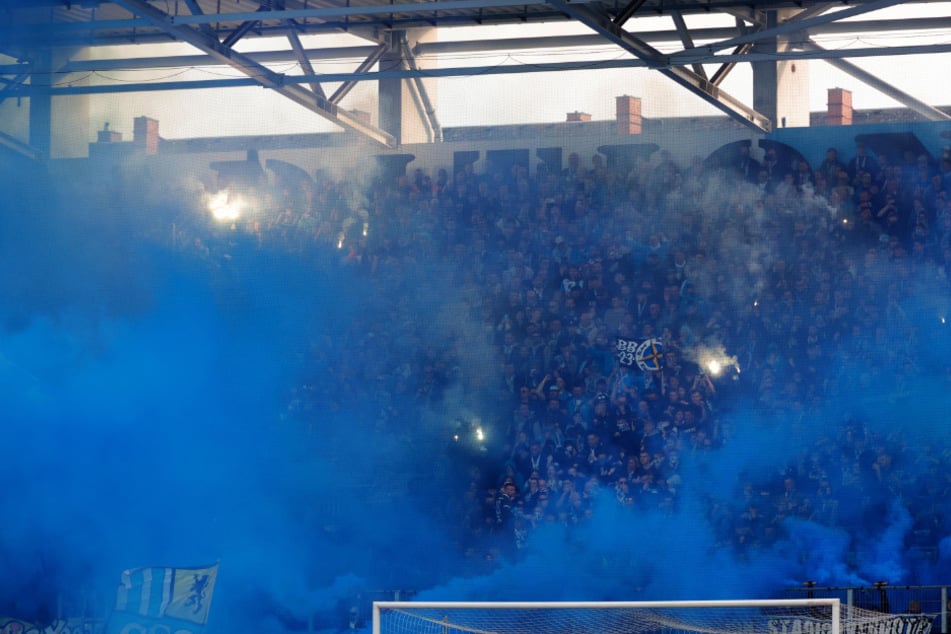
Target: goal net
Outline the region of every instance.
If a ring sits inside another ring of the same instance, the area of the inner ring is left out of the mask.
[[[434,603],[412,602],[377,602],[373,608],[373,634],[730,634],[929,634],[931,619],[921,615],[893,615],[850,607],[841,607],[839,599],[792,599],[788,600],[624,602],[523,602],[479,603],[446,602]]]

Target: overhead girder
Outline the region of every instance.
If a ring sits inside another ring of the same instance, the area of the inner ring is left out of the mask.
[[[828,3],[820,3],[805,7],[794,16],[794,19],[801,22],[806,19],[823,14],[839,5],[835,3],[830,2]]]
[[[394,147],[397,143],[395,138],[390,134],[364,122],[337,107],[318,95],[296,84],[286,84],[280,74],[274,72],[244,55],[224,45],[214,37],[210,37],[201,31],[183,25],[170,23],[170,16],[151,6],[144,0],[113,0],[118,4],[126,8],[130,12],[141,16],[169,31],[175,38],[188,43],[210,55],[217,60],[241,71],[258,83],[271,89],[323,117],[343,127],[357,132],[385,146]]]
[[[124,7],[133,17],[125,20],[95,21],[95,30],[158,26],[169,40],[187,41],[205,54],[124,60],[74,60],[55,70],[59,73],[138,68],[228,65],[245,72],[249,79],[53,87],[41,86],[45,94],[59,95],[263,84],[333,122],[392,146],[393,137],[337,109],[338,103],[358,82],[388,78],[412,79],[410,88],[434,131],[439,129],[432,103],[424,103],[421,78],[606,68],[650,68],[665,75],[734,118],[762,131],[770,128],[767,118],[720,90],[719,85],[737,63],[822,58],[928,118],[948,118],[942,113],[848,63],[843,58],[949,52],[951,44],[915,44],[907,46],[825,50],[809,38],[816,35],[927,29],[951,29],[951,17],[935,18],[844,20],[902,3],[898,0],[871,0],[842,8],[841,2],[813,2],[785,3],[784,8],[803,7],[795,15],[768,28],[764,8],[775,9],[781,2],[739,4],[728,0],[662,0],[632,0],[627,5],[571,0],[547,0],[551,13],[534,13],[535,18],[549,15],[573,19],[596,31],[595,35],[566,36],[421,43],[411,49],[407,44],[398,46],[405,67],[372,72],[372,68],[389,49],[383,42],[402,22],[386,19],[396,13],[420,15],[419,24],[453,24],[457,16],[441,14],[428,22],[434,2],[408,2],[374,5],[337,4],[329,0],[297,0],[247,5],[257,10],[228,14],[203,13],[198,0],[183,0],[189,15],[170,15],[155,7],[162,5],[148,0],[114,0],[110,3]],[[572,47],[617,46],[632,54],[631,58],[601,62],[567,61],[521,67],[483,67],[420,69],[413,58],[450,52]],[[304,48],[300,35],[341,30],[378,43],[371,47]],[[292,50],[241,54],[231,47],[246,35],[265,35],[264,22],[268,20],[267,34],[285,34]],[[487,23],[494,23],[491,9],[513,9],[525,4],[525,0],[438,0],[439,12],[486,9]],[[659,14],[658,5],[675,20],[673,31],[625,31],[624,25],[644,13]],[[736,17],[736,27],[688,28],[683,14],[716,10]],[[310,59],[339,59],[343,57],[364,59],[355,72],[316,74]],[[91,33],[92,26],[80,22],[37,25],[36,32],[49,43],[51,33]],[[296,59],[303,72],[299,77],[272,72],[262,64]],[[0,98],[28,95],[37,89],[17,78],[0,92]],[[789,40],[790,49],[774,52],[757,51],[753,44],[779,36]],[[34,68],[30,63],[0,65],[0,75],[20,76]],[[679,42],[684,50],[663,54],[650,43]],[[328,82],[344,82],[328,100],[320,87]],[[357,15],[379,17],[376,26],[348,21]],[[226,32],[211,26],[226,17],[232,28]],[[708,79],[704,64],[721,65]],[[11,26],[0,26],[0,42],[11,32]],[[55,5],[54,0],[36,0],[35,4]],[[459,23],[477,19],[458,15]]]
[[[675,26],[683,45],[687,49],[692,49],[695,47],[693,39],[688,29],[685,21],[681,12],[677,11],[672,11],[671,16],[674,22]],[[697,62],[691,65],[695,73],[705,80],[708,79],[706,72],[702,65]]]
[[[550,36],[449,41],[418,43],[412,49],[417,56],[427,56],[495,50],[504,51],[527,49],[591,48],[601,45],[611,45],[600,35],[561,35]],[[167,55],[169,56],[78,60],[71,60],[59,68],[60,72],[81,72],[210,66],[218,63],[211,55]],[[951,17],[920,18],[833,22],[802,29],[804,34],[813,36],[928,29],[951,30]],[[868,47],[793,57],[790,52],[780,54],[783,58],[812,59],[835,55],[846,57],[861,57],[945,52],[947,48],[937,44],[917,44],[910,47]],[[309,59],[333,60],[364,59],[378,47],[361,45],[314,48],[307,48],[304,52]],[[694,41],[718,40],[747,35],[751,29],[739,19],[737,27],[718,27],[695,28],[690,31]],[[296,52],[275,50],[245,53],[259,63],[277,63],[295,60]],[[717,55],[702,45],[682,54],[683,58],[693,57],[688,63],[723,63],[727,56]],[[680,41],[680,36],[676,30],[639,31],[638,37],[648,43],[655,44]],[[14,74],[30,68],[29,63],[0,65],[0,74]],[[731,57],[732,63],[743,60],[734,57],[743,52],[744,44],[736,45]]]
[[[284,0],[283,3],[284,10],[305,10],[313,7],[322,8],[337,6],[328,0]],[[382,38],[377,30],[370,27],[351,26],[345,30],[348,33],[368,40],[378,44],[382,42]],[[302,33],[308,32],[310,27],[305,21],[312,18],[306,17],[301,21],[297,18],[292,18],[300,28]],[[321,20],[314,19],[317,23]]]
[[[309,83],[317,79],[322,82],[371,81],[382,79],[409,79],[416,76],[433,78],[517,74],[599,69],[646,68],[652,66],[643,60],[632,57],[599,61],[534,62],[530,67],[514,66],[451,67],[420,70],[398,69],[362,73],[352,72],[323,73],[316,78],[309,75],[280,75],[284,85]],[[878,57],[886,54],[894,56],[951,52],[951,44],[935,45],[912,45],[900,47],[835,50],[789,50],[778,53],[731,53],[714,55],[698,53],[696,58],[689,62],[683,59],[678,63],[685,64],[700,61],[706,64],[731,64],[747,62],[791,60],[823,60],[849,58]],[[236,87],[259,85],[256,80],[249,78],[198,80],[166,82],[127,82],[111,85],[69,85],[63,82],[58,86],[47,89],[54,96],[172,90],[195,88]],[[69,63],[69,71],[105,69],[115,70],[122,67],[109,65],[101,69],[98,61],[77,61]],[[294,59],[286,52],[274,53],[263,55],[248,54],[249,58],[271,61]],[[30,85],[19,85],[10,96],[28,96],[31,90]],[[0,65],[0,74],[13,74],[23,64]],[[147,67],[169,67],[168,63],[161,61],[166,58],[157,58]],[[364,53],[369,47],[355,47],[355,51]],[[205,65],[216,63],[213,58],[204,59]],[[465,42],[466,48],[474,43]]]
[[[332,104],[338,104],[357,84],[362,76],[364,77],[369,73],[371,68],[378,62],[387,51],[388,47],[385,43],[381,43],[368,53],[365,59],[355,70],[352,78],[345,80],[341,86],[336,90],[329,100]]]
[[[799,30],[810,36],[897,31],[908,31],[930,29],[939,31],[951,29],[951,17],[929,17],[923,18],[865,20],[849,20],[808,23],[799,22]],[[84,22],[31,25],[25,32],[15,24],[0,25],[0,41],[41,44],[54,41],[60,44],[91,46],[123,43],[115,38],[100,40],[84,36],[81,41],[71,39],[70,34],[87,31],[93,28]],[[590,46],[603,38],[583,35],[529,38],[485,39],[477,41],[490,47],[496,40],[512,44],[505,44],[516,49],[518,39],[533,43],[529,47]],[[729,39],[749,35],[731,27],[707,27],[691,29],[694,41],[723,40],[719,49],[740,45]],[[96,21],[96,30],[127,28],[132,32],[135,28],[151,24],[141,17],[115,21]],[[649,42],[674,42],[680,40],[680,35],[674,30],[638,31],[638,37]],[[448,52],[459,42],[433,42],[416,46],[417,55]],[[766,24],[762,17],[743,9],[723,11],[751,24]],[[304,14],[304,19],[316,20],[316,9],[299,10],[292,19],[301,20],[300,13]],[[310,33],[313,25],[301,23],[301,34]],[[153,41],[139,32],[136,41],[146,43]],[[361,37],[366,36],[354,28],[346,32]],[[204,18],[209,22],[215,18],[214,14],[205,14]],[[286,28],[282,25],[280,33],[270,33],[283,36]],[[178,22],[185,21],[189,16],[178,16]],[[166,32],[164,42],[173,39]],[[378,34],[373,41],[378,42],[383,40]],[[316,51],[312,50],[307,53],[313,56]],[[472,43],[462,42],[463,47]],[[888,49],[881,49],[884,56]],[[808,9],[798,15],[807,14]],[[465,50],[477,50],[470,47]]]
[[[32,146],[4,133],[0,132],[0,146],[35,161],[42,159],[42,153]]]
[[[284,19],[301,19],[305,33],[345,32],[379,41],[378,30],[399,30],[420,26],[441,26],[536,22],[566,18],[556,9],[547,12],[545,4],[526,4],[525,0],[440,0],[436,2],[409,2],[363,5],[347,2],[339,5],[326,0],[284,0],[282,10],[261,4],[256,10],[226,13],[198,13],[170,16],[171,23],[194,25],[241,21],[262,21],[257,30],[259,35],[282,35]],[[82,46],[170,41],[165,31],[155,29],[151,22],[137,17],[120,19],[104,18],[32,24],[25,30],[5,25],[0,26],[0,42],[28,42],[30,37]],[[811,1],[742,3],[738,0],[706,0],[702,2],[682,0],[634,0],[622,10],[613,9],[615,23],[622,27],[626,13],[645,7],[644,13],[657,16],[674,10],[684,13],[725,13],[739,17],[753,24],[762,23],[765,9],[805,7],[805,11],[819,11]],[[65,5],[63,0],[8,0],[11,6]],[[852,8],[861,12],[875,10],[876,2],[859,2]],[[518,12],[518,8],[531,7],[531,12]],[[101,5],[120,4],[103,1]],[[840,11],[835,19],[846,16]],[[153,37],[157,32],[162,40]]]
[[[7,85],[0,91],[0,103],[1,103],[11,96],[18,87],[21,87],[30,76],[28,72],[21,71],[10,79],[5,79],[1,80]],[[11,73],[2,73],[5,74],[13,74]]]
[[[401,13],[431,13],[435,10],[432,2],[403,2],[399,3],[372,5],[338,5],[327,3],[325,5],[312,8],[275,10],[262,7],[258,10],[250,12],[237,12],[225,14],[229,20],[276,20],[314,18],[320,20],[335,18],[342,18],[355,15],[366,16],[383,16]],[[467,10],[485,8],[498,8],[524,6],[526,0],[439,0],[438,11]],[[222,14],[167,15],[170,24],[208,24],[221,21]],[[110,0],[116,4],[125,5],[122,0]]]
[[[196,0],[184,0],[187,7],[193,15],[200,15],[204,13]],[[203,24],[199,27],[202,32],[211,37],[217,37],[214,31],[209,24]]]
[[[227,47],[231,47],[243,38],[254,29],[256,25],[260,23],[260,20],[251,18],[244,21],[241,25],[226,36],[220,43]],[[199,23],[198,25],[203,31],[208,32],[214,37],[216,37],[207,23]],[[258,12],[263,12],[264,8],[259,8]]]
[[[822,24],[839,20],[900,4],[904,0],[874,0],[868,3],[851,7],[834,12],[815,15],[800,19],[796,16],[773,27],[716,42],[706,43],[701,47],[710,52],[734,47],[746,43],[755,43],[766,39],[797,32]],[[680,52],[670,54],[671,60],[677,60],[682,57],[688,57],[696,52],[696,49],[686,49]]]
[[[296,23],[294,20],[288,20],[287,38],[295,54],[298,63],[305,74],[317,77],[310,60],[306,53],[298,35],[295,29]],[[309,83],[311,90],[321,99],[326,99],[326,95],[320,83],[316,80]]]
[[[856,78],[879,91],[883,94],[897,101],[930,121],[946,121],[951,120],[951,116],[940,110],[935,108],[886,82],[874,75],[843,59],[826,58],[825,61],[834,67]],[[825,51],[822,47],[811,41],[807,41],[803,46],[814,51]]]
[[[720,66],[714,73],[710,79],[711,83],[718,86],[724,81],[729,74],[736,66],[738,62],[723,62]],[[732,55],[742,55],[748,52],[752,48],[752,44],[740,44],[734,50]],[[740,34],[747,34],[749,30],[743,20],[735,17],[736,29]],[[759,26],[756,28],[763,28]]]
[[[401,33],[399,44],[403,57],[403,61],[409,70],[417,71],[412,80],[412,86],[414,98],[418,99],[423,114],[421,118],[427,125],[433,142],[442,142],[442,130],[437,117],[435,108],[419,75],[419,70],[415,55],[409,45],[405,33]]]
[[[638,10],[645,4],[645,0],[631,0],[625,7],[614,19],[614,21],[617,26],[622,27],[629,19],[633,17]]]
[[[767,132],[771,130],[772,122],[765,116],[744,104],[712,84],[703,77],[683,67],[670,66],[666,56],[656,49],[616,25],[607,14],[597,12],[589,7],[569,3],[562,0],[549,0],[550,3],[603,36],[647,63],[649,67],[668,77],[735,119],[757,130]]]
[[[676,60],[670,60],[671,65],[684,65],[696,62],[707,64],[731,62],[818,60],[896,56],[945,53],[951,52],[951,44],[918,44],[886,47],[872,46],[862,48],[839,50],[835,49],[803,50],[808,40],[797,40],[796,47],[800,50],[788,50],[772,53],[760,53],[752,52],[744,54],[729,53],[725,54],[715,54],[705,53],[697,49],[694,53],[679,55]]]

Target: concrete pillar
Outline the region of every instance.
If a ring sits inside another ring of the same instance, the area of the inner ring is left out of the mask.
[[[420,101],[411,83],[413,79],[382,79],[378,81],[379,111],[379,127],[395,136],[399,144],[425,143],[430,142],[431,131],[424,105]],[[420,42],[436,38],[436,29],[414,29],[404,32],[398,31],[392,32],[389,50],[380,60],[379,65],[380,70],[394,70],[404,68],[400,42],[405,33],[410,49]],[[432,103],[437,103],[435,80],[423,78],[422,83]],[[417,59],[416,64],[421,68],[426,68],[426,61]]]
[[[810,123],[809,112],[809,85],[808,62],[804,60],[792,60],[790,61],[766,61],[753,63],[753,108],[771,119],[774,128],[791,127],[808,127]],[[773,54],[789,50],[789,36],[781,36],[757,42],[753,48],[753,52]],[[773,28],[795,14],[795,10],[769,10],[767,14],[767,28]]]
[[[34,57],[34,72],[31,78],[32,91],[29,101],[29,145],[38,151],[41,156],[55,159],[70,158],[84,158],[88,156],[88,145],[91,140],[89,114],[90,97],[85,95],[52,97],[46,90],[53,85],[57,70],[79,50],[49,47],[36,53]],[[73,85],[87,84],[89,80],[76,80]]]
[[[828,89],[828,96],[826,120],[826,125],[851,125],[853,117],[852,98],[852,94],[849,90],[838,88]]]
[[[90,116],[90,95],[85,95],[52,97],[49,102],[50,115],[47,124],[49,125],[50,157],[55,159],[70,158],[84,158],[88,156],[89,144],[92,140]],[[84,49],[55,47],[50,49],[50,67],[54,72],[45,76],[41,81],[51,80],[47,85],[55,84],[56,71],[71,59],[81,54]],[[48,105],[41,103],[31,105],[31,121],[34,107],[39,106],[37,123],[46,116],[41,112]],[[91,81],[87,78],[71,80],[71,85],[77,86],[88,85]],[[31,136],[35,130],[31,122]]]
[[[48,91],[51,85],[53,65],[52,60],[52,48],[46,47],[36,53],[32,59],[33,65],[33,73],[31,77],[31,90],[29,101],[29,125],[28,144],[35,149],[41,158],[51,158],[52,140],[52,97]]]
[[[28,60],[30,64],[30,78],[24,83],[31,89],[27,96],[7,99],[0,105],[0,130],[17,141],[29,145],[36,155],[43,158],[74,158],[87,156],[90,141],[89,96],[53,97],[48,91],[59,79],[55,72],[83,49],[48,46],[32,48]],[[17,20],[26,25],[33,23],[42,24],[49,20],[49,9],[43,6],[28,8],[17,9]],[[72,85],[80,85],[88,80],[72,80]]]

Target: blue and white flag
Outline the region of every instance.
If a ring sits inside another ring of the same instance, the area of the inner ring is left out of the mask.
[[[639,368],[645,372],[657,372],[663,369],[664,365],[664,357],[663,342],[659,339],[652,338],[643,341],[637,348],[635,354],[636,362]]]
[[[645,372],[657,372],[663,369],[664,363],[664,350],[663,342],[659,339],[653,338],[640,341],[617,338],[615,344],[615,351],[619,364],[626,366],[636,366]]]
[[[218,564],[197,568],[141,568],[123,571],[114,609],[118,612],[157,619],[174,619],[202,625],[206,623],[218,570]]]

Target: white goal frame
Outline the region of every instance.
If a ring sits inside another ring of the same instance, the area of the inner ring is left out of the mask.
[[[548,610],[569,609],[654,609],[677,608],[774,608],[788,607],[805,608],[824,606],[831,608],[830,634],[841,634],[841,623],[840,612],[842,604],[839,598],[809,598],[805,599],[719,600],[649,601],[613,602],[451,602],[382,601],[373,603],[372,616],[372,634],[381,634],[381,610],[446,609],[518,609],[523,610],[544,609]]]

